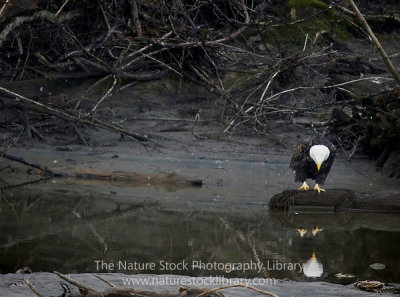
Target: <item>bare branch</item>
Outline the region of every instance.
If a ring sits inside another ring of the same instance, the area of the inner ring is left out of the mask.
[[[14,18],[12,22],[5,26],[3,30],[0,33],[0,46],[1,48],[8,35],[12,31],[19,26],[27,22],[31,22],[35,20],[42,19],[46,20],[53,23],[61,23],[74,18],[80,15],[82,13],[78,10],[72,11],[56,16],[57,15],[48,11],[43,10],[35,13],[29,16],[21,16]]]
[[[95,126],[118,133],[124,134],[138,140],[143,141],[150,141],[155,142],[151,140],[146,136],[135,133],[126,128],[120,126],[114,125],[101,121],[97,119],[91,119],[83,117],[79,115],[70,114],[52,107],[46,105],[25,97],[2,87],[0,87],[0,91],[17,98],[23,101],[29,105],[33,110],[37,110],[45,113],[54,115],[68,121],[81,122],[90,126]]]
[[[385,51],[368,24],[356,5],[353,0],[349,0],[349,2],[353,10],[370,37],[377,48],[385,63],[389,71],[392,75],[396,81],[399,86],[400,84],[400,77],[390,60],[387,55]]]

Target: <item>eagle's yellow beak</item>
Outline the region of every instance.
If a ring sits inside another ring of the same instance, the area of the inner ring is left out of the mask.
[[[321,163],[317,163],[317,167],[318,171],[319,171],[321,167]]]

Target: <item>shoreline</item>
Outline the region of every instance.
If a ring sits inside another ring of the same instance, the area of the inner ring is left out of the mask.
[[[180,286],[184,286],[202,288],[214,288],[222,286],[243,284],[253,286],[261,290],[271,292],[281,297],[288,296],[320,296],[322,291],[324,296],[376,296],[376,293],[368,292],[364,292],[356,289],[352,284],[344,285],[315,281],[306,282],[256,278],[250,279],[232,279],[221,277],[192,277],[173,275],[164,275],[141,274],[129,275],[118,273],[97,273],[97,275],[120,288],[127,287],[159,293],[163,292],[168,293],[174,293],[178,294]],[[2,280],[0,284],[0,294],[6,296],[10,294],[15,297],[26,297],[34,296],[30,288],[24,285],[23,278],[27,278],[39,291],[46,296],[57,295],[64,293],[59,283],[61,279],[55,273],[36,272],[31,274],[7,274],[1,276]],[[106,290],[109,286],[91,274],[87,273],[69,274],[68,276],[74,280],[100,291]],[[260,294],[245,288],[231,288],[221,291],[230,296],[261,296]],[[392,294],[386,293],[380,293],[379,296],[393,296]],[[10,283],[21,284],[21,286],[16,285],[9,287]]]

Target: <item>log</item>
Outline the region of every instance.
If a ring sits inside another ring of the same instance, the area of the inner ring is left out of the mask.
[[[18,162],[28,166],[31,167],[39,169],[46,174],[51,176],[58,177],[66,177],[67,175],[63,174],[65,173],[55,171],[48,168],[47,167],[40,164],[34,163],[26,160],[20,157],[10,155],[4,152],[1,152],[0,155],[0,159],[3,158],[9,159],[9,160]]]
[[[157,187],[172,191],[186,187],[203,187],[203,180],[199,179],[190,179],[183,177],[181,177],[173,173],[169,173],[148,174],[131,172],[115,171],[111,171],[96,169],[84,169],[82,168],[78,170],[60,168],[60,171],[47,168],[46,166],[28,161],[22,158],[8,154],[4,152],[0,152],[0,159],[4,158],[21,163],[27,166],[39,169],[47,176],[69,178],[77,180],[82,184],[82,183],[95,186],[102,185],[106,182],[114,185],[123,186],[146,186]]]
[[[122,187],[127,186],[147,187],[162,188],[170,191],[174,191],[180,188],[191,187],[203,187],[203,180],[199,179],[191,179],[179,176],[173,173],[167,173],[149,174],[130,172],[114,171],[110,171],[94,169],[67,170],[63,173],[70,177],[70,182],[76,182],[80,184],[84,184],[96,186],[103,185],[107,183]]]
[[[396,213],[400,213],[400,189],[386,190],[378,191],[370,193],[365,193],[344,189],[327,189],[326,192],[322,192],[319,194],[315,191],[286,190],[273,196],[270,201],[269,204],[270,209],[275,209],[296,210],[300,209],[314,211],[312,210],[335,212],[373,212]]]

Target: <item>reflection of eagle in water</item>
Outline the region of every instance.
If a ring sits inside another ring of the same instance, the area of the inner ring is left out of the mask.
[[[323,184],[329,172],[335,157],[336,151],[335,147],[328,139],[318,135],[307,141],[301,141],[297,144],[290,163],[290,168],[295,169],[295,182],[303,182],[303,184],[299,189],[306,190],[310,189],[306,182],[307,179],[313,179],[316,183],[314,189],[318,191],[318,193],[325,190],[319,187],[319,184]]]

